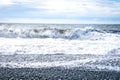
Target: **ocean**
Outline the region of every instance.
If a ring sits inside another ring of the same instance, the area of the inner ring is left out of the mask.
[[[39,80],[41,79],[46,80],[44,79],[51,80],[65,80],[63,79],[72,80],[77,80],[75,79],[84,80],[120,80],[120,43],[120,24],[43,24],[11,23],[0,23],[0,79],[5,80],[10,80],[8,79],[15,80]]]

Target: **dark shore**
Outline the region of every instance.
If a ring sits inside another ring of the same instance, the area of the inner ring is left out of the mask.
[[[5,63],[9,63],[13,62],[18,63],[24,62],[26,61],[31,63],[38,62],[46,62],[63,61],[74,61],[78,60],[95,59],[97,60],[95,62],[89,61],[85,63],[85,64],[80,67],[79,65],[76,67],[67,68],[60,66],[62,67],[54,67],[54,66],[50,68],[45,67],[41,68],[28,68],[22,67],[24,68],[19,68],[18,69],[16,65],[15,67],[17,68],[12,67],[11,66],[11,65],[6,64],[6,69],[2,64],[2,63],[0,65],[0,80],[120,80],[120,70],[110,70],[109,67],[104,69],[100,69],[96,67],[94,68],[86,68],[85,65],[90,65],[97,66],[95,65],[108,66],[113,66],[111,67],[118,66],[119,68],[120,64],[120,55],[113,55],[115,56],[110,55],[104,56],[86,55],[61,55],[63,54],[55,55],[25,55],[21,54],[23,55],[0,55],[0,62],[1,62]],[[102,58],[102,60],[98,60]]]
[[[120,72],[112,71],[96,71],[86,70],[82,70],[79,68],[73,68],[67,69],[59,67],[53,67],[51,68],[0,68],[0,80],[120,80]]]

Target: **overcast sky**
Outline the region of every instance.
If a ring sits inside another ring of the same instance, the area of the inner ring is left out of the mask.
[[[74,23],[94,23],[120,23],[120,0],[0,0],[0,22],[9,22],[26,23]]]

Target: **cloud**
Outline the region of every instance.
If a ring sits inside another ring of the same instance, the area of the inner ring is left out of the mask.
[[[43,14],[44,13],[51,14],[66,14],[81,16],[85,16],[83,15],[87,16],[86,15],[96,16],[100,15],[98,16],[107,16],[116,15],[120,15],[120,2],[116,2],[112,0],[100,1],[102,0],[25,0],[21,1],[16,0],[16,3],[21,2],[22,4],[26,4],[24,3],[28,4],[23,6],[39,9],[37,10],[44,10]]]
[[[33,17],[34,19],[34,17],[38,18],[36,17],[47,19],[45,18],[50,19],[55,19],[53,20],[60,19],[60,20],[63,19],[69,19],[71,22],[71,19],[75,20],[77,22],[79,18],[80,22],[82,22],[82,20],[86,20],[87,23],[88,18],[90,21],[90,19],[94,21],[94,20],[98,20],[105,19],[105,20],[112,19],[113,17],[117,19],[120,18],[120,2],[119,0],[115,1],[117,0],[0,0],[0,8],[1,6],[3,7],[10,6],[11,8],[14,7],[18,6],[22,8],[21,10],[25,9],[24,10],[24,13],[22,15],[23,19],[26,18]],[[27,15],[29,17],[27,17],[23,15]],[[13,9],[14,13],[16,12]],[[19,14],[17,18],[18,18],[20,14]],[[29,10],[26,9],[28,8]],[[17,15],[16,13],[15,15]]]
[[[13,4],[12,0],[0,0],[0,6],[5,6],[12,5]]]
[[[28,4],[32,2],[34,2],[34,0],[0,0],[0,6],[5,6],[3,7],[7,6],[11,6],[17,4],[26,4],[24,3]]]
[[[88,15],[88,14],[92,16],[98,15],[102,16],[103,15],[109,16],[114,15],[120,15],[120,2],[117,1],[117,2],[113,0],[107,0],[103,1],[99,0],[0,0],[0,5],[4,6],[9,5],[11,5],[18,4],[22,6],[31,8],[35,8],[39,10],[44,10],[43,14],[44,13],[51,14],[59,14],[63,13],[79,15],[81,16]]]

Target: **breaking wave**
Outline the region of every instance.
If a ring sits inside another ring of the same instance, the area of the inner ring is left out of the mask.
[[[119,33],[120,29],[115,27],[114,25],[106,26],[105,24],[105,27],[102,25],[104,28],[95,26],[86,25],[82,27],[79,27],[82,25],[79,25],[76,27],[72,25],[48,25],[50,24],[42,25],[33,25],[29,24],[25,25],[21,24],[17,25],[15,24],[11,25],[5,24],[4,25],[0,25],[0,54],[91,54],[104,55],[108,54],[111,55],[115,55],[120,54],[120,44],[119,46],[120,40],[120,35]],[[119,24],[118,28],[120,26]],[[113,27],[110,27],[111,26]]]
[[[58,27],[28,27],[22,28],[25,26],[21,27],[15,27],[9,26],[11,27],[6,26],[8,27],[4,26],[1,26],[0,29],[0,37],[3,38],[60,38],[64,39],[77,40],[75,39],[80,40],[104,40],[112,36],[112,37],[116,38],[120,37],[120,35],[119,34],[112,34],[115,33],[115,31],[110,30],[108,33],[108,31],[97,28],[94,28],[90,26],[88,27],[80,27],[74,28],[68,27],[70,28],[66,27],[68,28]],[[116,31],[116,33],[118,33],[118,31]]]

